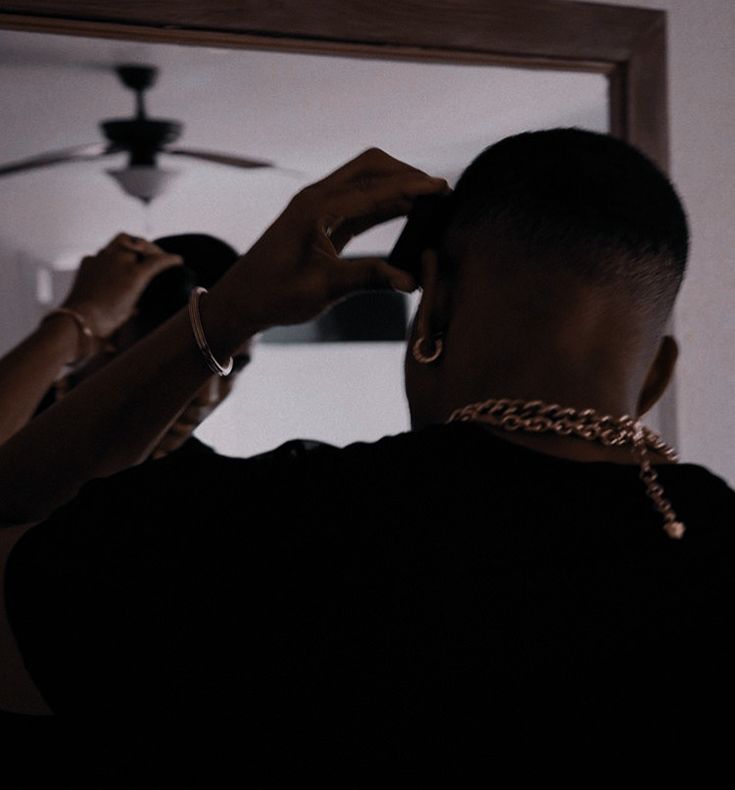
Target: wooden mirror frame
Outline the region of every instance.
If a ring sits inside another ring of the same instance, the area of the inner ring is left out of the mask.
[[[609,131],[639,147],[667,171],[668,167],[668,129],[666,57],[666,15],[663,11],[557,0],[425,0],[420,4],[398,0],[385,7],[362,0],[320,0],[316,3],[288,0],[271,3],[235,0],[130,0],[116,5],[103,0],[12,0],[0,10],[0,28],[22,31],[90,36],[164,43],[247,48],[365,57],[499,65],[594,72],[606,75],[609,82]]]

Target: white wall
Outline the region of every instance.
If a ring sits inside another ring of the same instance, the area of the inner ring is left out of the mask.
[[[44,309],[38,298],[38,290],[37,275],[42,266],[35,258],[24,251],[8,245],[0,237],[0,357],[25,337],[36,325],[43,314]]]
[[[197,430],[197,436],[225,455],[247,456],[267,451],[293,438],[316,439],[343,446],[357,440],[371,441],[407,430],[409,426],[408,409],[403,391],[403,343],[344,343],[264,344],[255,350],[252,363],[241,375],[232,394]]]
[[[677,385],[678,441],[684,460],[702,463],[735,485],[735,0],[615,0],[615,4],[659,9],[668,11],[668,30],[672,175],[688,209],[693,239],[690,267],[675,314],[675,328],[681,347]]]

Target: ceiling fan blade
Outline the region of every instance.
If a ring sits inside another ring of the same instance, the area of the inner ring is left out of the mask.
[[[163,148],[162,153],[193,158],[215,163],[248,169],[276,167],[273,163],[268,161],[249,159],[234,155],[201,150],[200,149],[178,148]]]
[[[77,146],[50,152],[4,164],[0,164],[0,176],[7,175],[28,170],[67,162],[91,160],[122,150],[107,143],[96,143],[92,144]]]

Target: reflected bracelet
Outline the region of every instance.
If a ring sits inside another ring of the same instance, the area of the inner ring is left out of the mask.
[[[64,307],[58,307],[48,312],[41,320],[41,325],[51,318],[60,315],[67,316],[72,319],[75,324],[80,335],[84,337],[86,347],[82,353],[75,359],[67,363],[67,367],[75,367],[86,361],[92,356],[96,341],[98,337],[91,328],[83,315],[77,311]]]
[[[216,359],[207,341],[202,324],[199,307],[199,302],[201,295],[207,293],[207,289],[200,287],[195,287],[191,293],[188,308],[189,317],[195,340],[210,370],[218,375],[223,377],[229,375],[233,368],[233,359],[231,356],[224,366]]]

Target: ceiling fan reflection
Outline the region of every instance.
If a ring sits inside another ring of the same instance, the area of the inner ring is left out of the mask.
[[[158,73],[157,67],[145,65],[118,65],[115,70],[123,85],[135,93],[135,115],[128,118],[107,119],[99,122],[106,141],[61,149],[0,165],[0,177],[58,164],[96,160],[115,154],[128,153],[127,167],[106,171],[127,194],[147,204],[166,190],[179,171],[161,168],[158,161],[160,155],[182,157],[244,169],[276,168],[273,162],[242,157],[237,155],[184,147],[176,145],[184,130],[184,124],[178,120],[150,118],[146,113],[144,93],[155,84]]]

